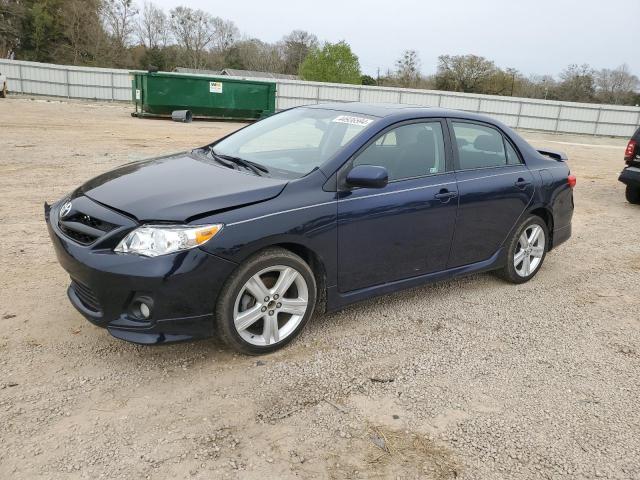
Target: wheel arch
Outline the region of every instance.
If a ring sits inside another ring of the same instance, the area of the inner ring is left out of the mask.
[[[273,244],[265,248],[278,247],[287,250],[301,257],[310,267],[315,277],[317,290],[316,307],[320,313],[326,312],[327,284],[327,274],[325,265],[322,259],[314,250],[303,244],[294,242],[282,242]]]
[[[542,205],[538,205],[531,208],[528,213],[531,215],[535,215],[543,219],[547,227],[549,234],[549,245],[548,250],[551,250],[553,247],[553,238],[554,218],[551,209],[546,206]]]

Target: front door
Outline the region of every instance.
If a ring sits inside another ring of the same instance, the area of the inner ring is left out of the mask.
[[[348,170],[357,165],[374,165],[386,167],[389,174],[389,184],[381,189],[360,188],[340,191],[338,203],[338,289],[342,293],[444,269],[447,263],[454,227],[458,200],[455,175],[447,166],[447,150],[443,133],[446,125],[439,121],[423,121],[402,124],[388,129],[357,154],[344,168]]]
[[[454,142],[456,173],[459,195],[459,205],[453,243],[448,268],[457,267],[489,259],[503,244],[530,202],[534,192],[533,177],[510,141],[497,129],[485,124],[453,120],[450,124]]]

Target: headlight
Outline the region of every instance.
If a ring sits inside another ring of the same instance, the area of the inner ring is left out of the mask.
[[[189,249],[202,245],[215,236],[223,228],[222,224],[214,225],[182,226],[145,225],[130,232],[117,246],[114,251],[121,253],[132,253],[152,257]]]

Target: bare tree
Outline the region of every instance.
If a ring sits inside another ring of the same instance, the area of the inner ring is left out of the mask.
[[[214,34],[212,40],[212,48],[221,52],[225,51],[237,41],[240,34],[239,29],[232,20],[225,20],[219,17],[215,17],[213,20]]]
[[[136,27],[136,33],[140,43],[150,49],[165,47],[170,41],[171,34],[167,17],[163,10],[151,2],[145,2]]]
[[[193,68],[203,68],[205,66],[205,54],[207,49],[212,43],[215,33],[214,17],[208,13],[201,10],[196,10],[186,7],[180,6],[170,11],[171,19],[171,28],[178,45],[183,48],[189,59],[189,65]]]
[[[634,94],[640,83],[638,77],[632,74],[628,66],[624,64],[614,69],[602,69],[595,73],[595,83],[597,90],[597,94],[600,100],[606,103],[621,104],[631,102]]]
[[[594,72],[592,68],[587,64],[580,65],[572,64],[562,71],[560,75],[561,82],[558,86],[558,94],[560,99],[568,101],[585,102],[589,102],[593,100],[595,93],[595,87]]]
[[[504,70],[496,68],[494,72],[489,76],[483,84],[483,89],[482,93],[494,95],[507,95],[514,96],[515,92],[520,90],[521,83],[526,80],[515,68],[508,68]]]
[[[226,56],[226,67],[233,68],[261,71],[276,73],[282,73],[284,70],[284,61],[282,51],[281,44],[271,44],[263,42],[257,39],[248,39],[239,41],[230,48]]]
[[[516,95],[529,98],[550,99],[557,99],[556,91],[557,87],[557,81],[550,75],[531,75],[527,78],[521,77],[517,89],[518,91]]]
[[[135,29],[135,17],[138,12],[132,0],[104,0],[102,13],[106,29],[110,35],[113,43],[118,55],[130,45],[131,37]]]
[[[314,34],[301,30],[295,30],[282,38],[282,48],[285,65],[285,72],[291,74],[298,74],[299,68],[311,50],[318,48],[319,44],[318,38]]]
[[[395,75],[401,87],[417,87],[419,83],[421,75],[420,74],[420,65],[421,63],[417,53],[415,50],[405,50],[400,58],[395,62],[396,68]]]
[[[474,55],[459,55],[455,56],[447,55],[438,56],[438,71],[436,77],[436,81],[439,89],[474,93],[481,92],[485,83],[497,69],[494,62],[482,57]]]
[[[3,58],[14,51],[20,44],[20,39],[22,35],[22,23],[25,16],[25,9],[24,2],[17,0],[0,0],[0,58]]]
[[[56,52],[60,57],[75,65],[93,64],[102,59],[108,39],[107,39],[97,14],[100,8],[100,0],[67,0],[62,6],[62,13],[61,22],[62,30],[68,42],[61,45]]]

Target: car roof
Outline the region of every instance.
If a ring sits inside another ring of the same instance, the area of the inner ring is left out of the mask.
[[[347,113],[359,114],[382,118],[394,115],[410,118],[423,117],[449,117],[489,122],[495,124],[499,122],[487,116],[465,111],[441,108],[407,104],[387,103],[339,102],[332,103],[323,103],[304,106],[308,108],[334,110]]]

